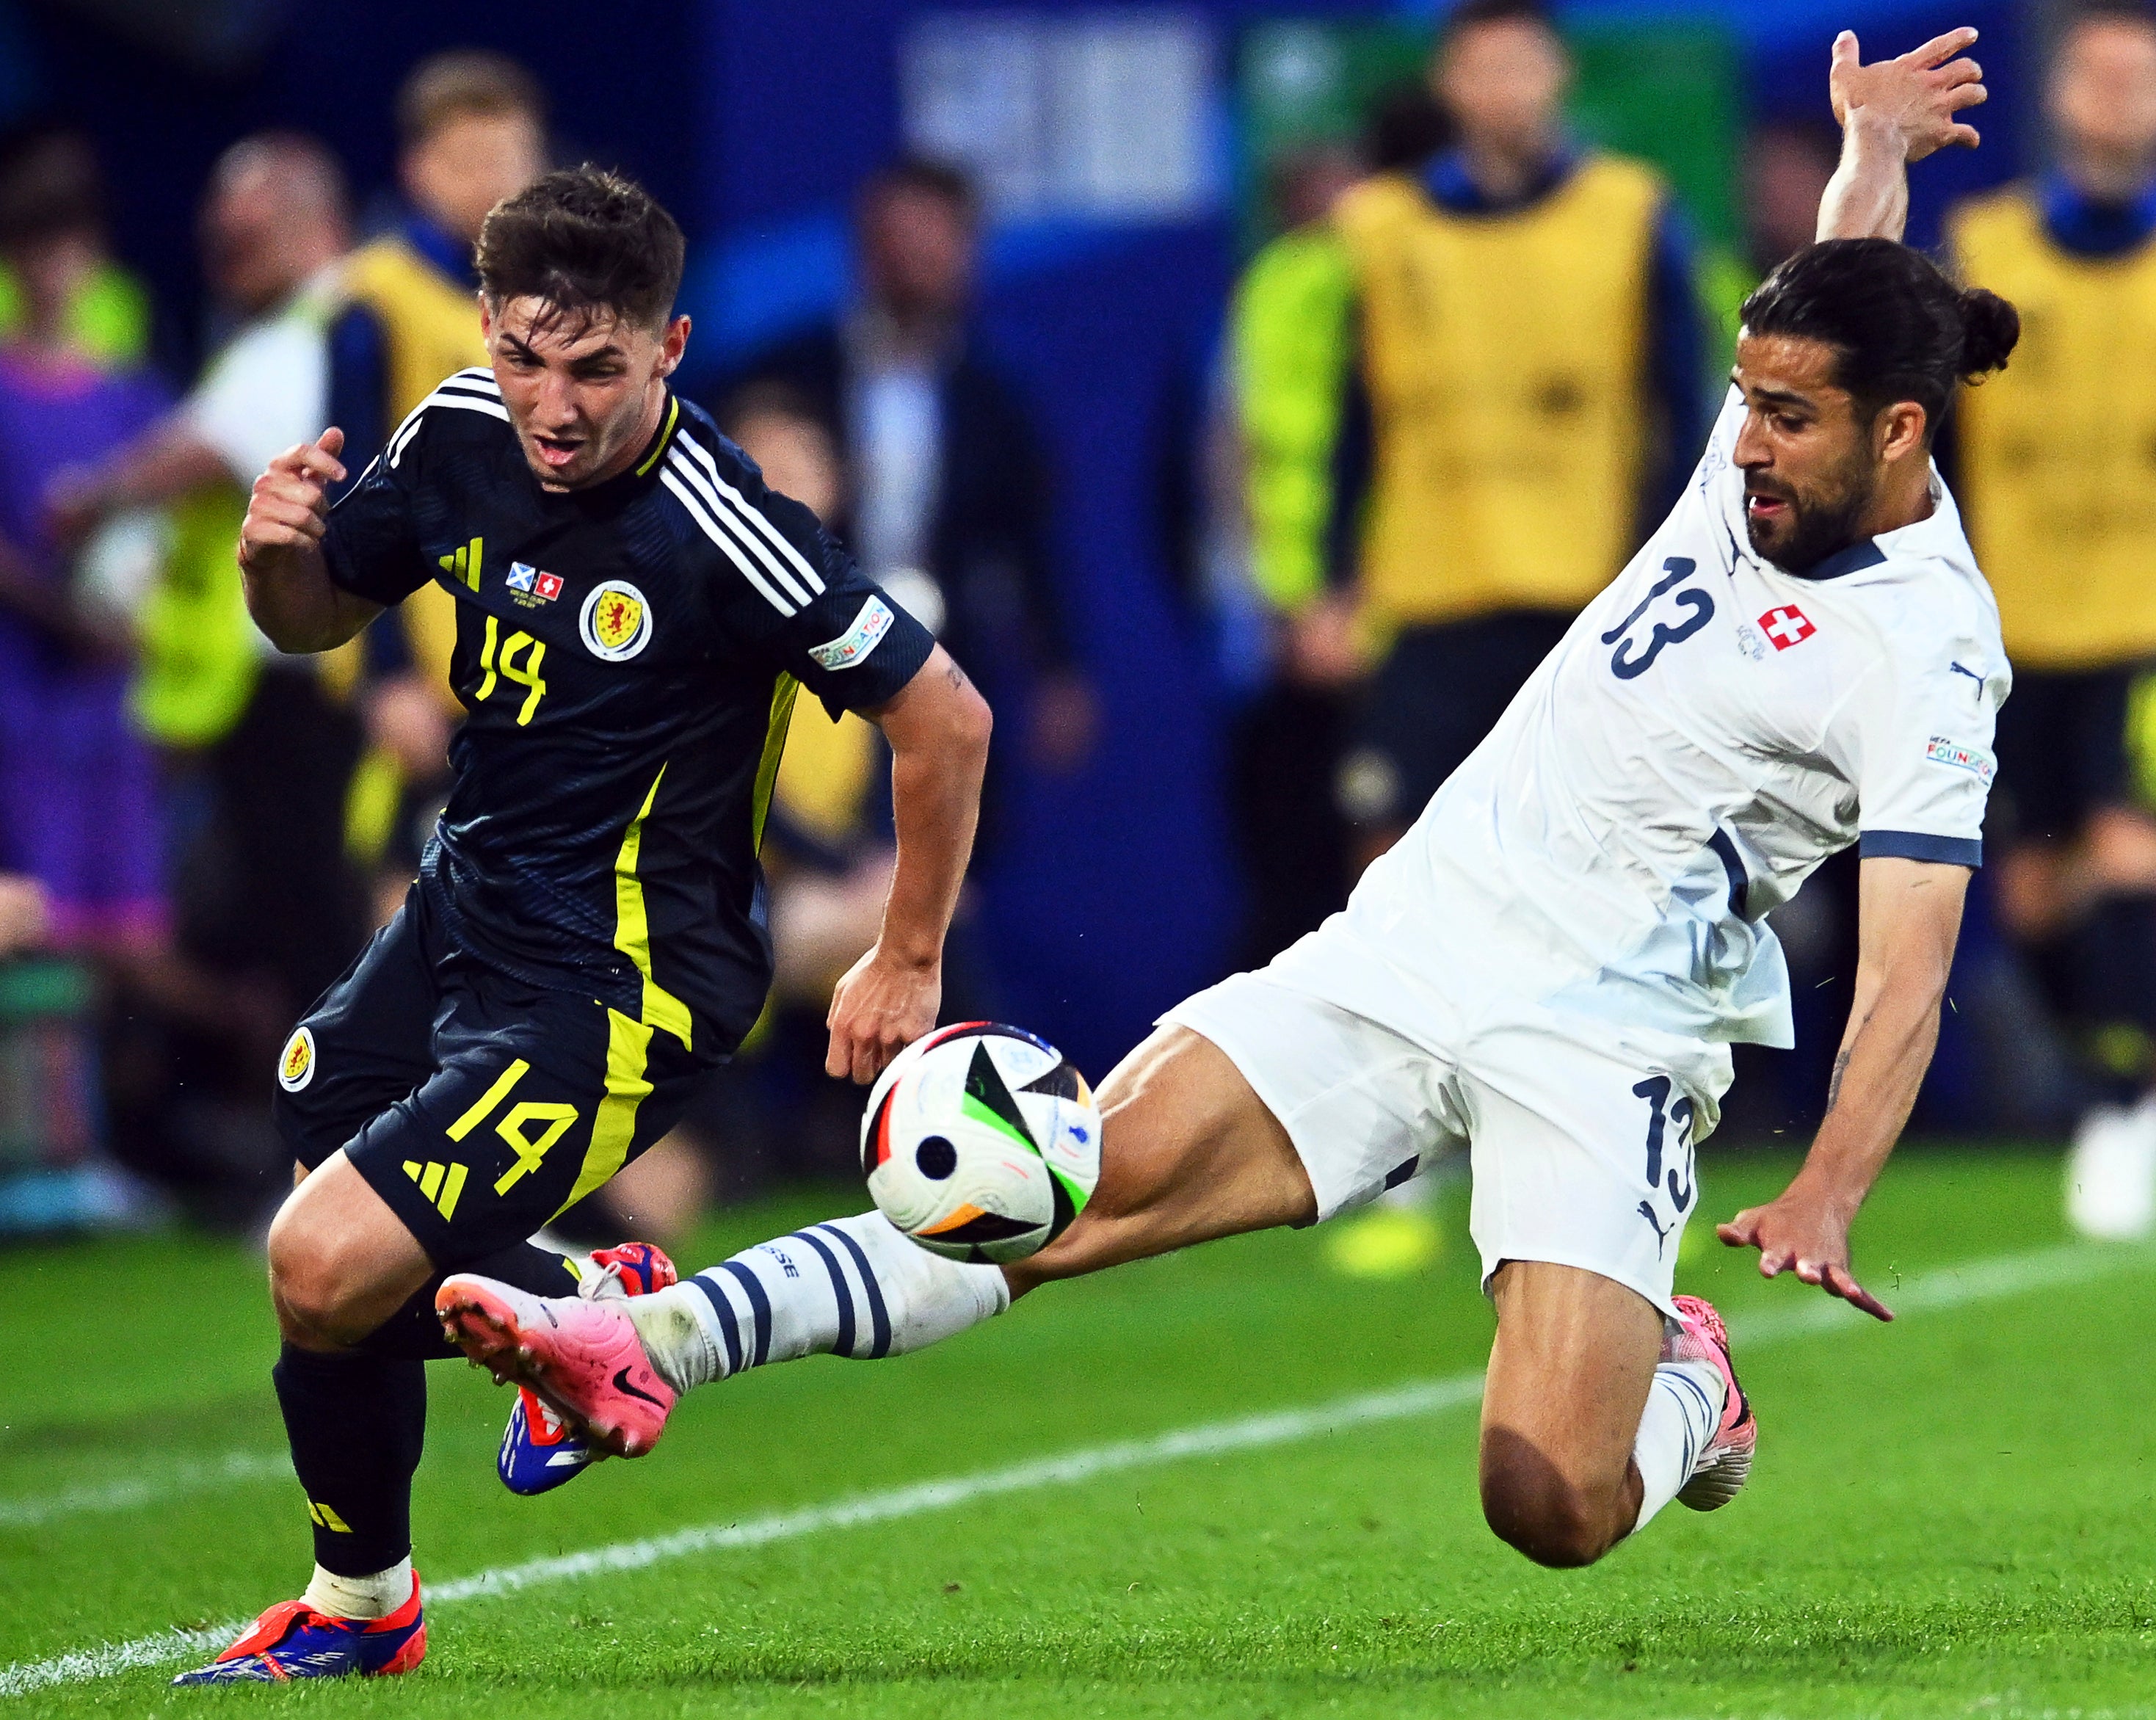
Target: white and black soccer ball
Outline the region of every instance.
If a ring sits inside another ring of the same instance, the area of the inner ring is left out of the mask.
[[[1101,1130],[1100,1116],[1085,1080],[1053,1046],[1018,1028],[976,1021],[942,1029],[911,1045],[886,1069],[872,1090],[862,1123],[862,1163],[872,1198],[886,1219],[923,1248],[961,1261],[1004,1263],[1030,1256],[1060,1235],[1089,1201],[1098,1179]]]

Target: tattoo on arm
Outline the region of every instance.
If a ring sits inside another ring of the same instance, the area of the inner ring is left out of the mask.
[[[1826,1114],[1831,1114],[1836,1107],[1846,1069],[1852,1054],[1852,1047],[1844,1047],[1838,1053],[1832,1068],[1825,1108]]]

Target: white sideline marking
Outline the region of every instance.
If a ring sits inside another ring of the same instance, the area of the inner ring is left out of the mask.
[[[19,1663],[0,1671],[0,1696],[18,1696],[58,1684],[82,1682],[107,1677],[126,1671],[164,1665],[198,1654],[219,1651],[236,1635],[242,1621],[193,1630],[175,1629],[118,1644],[70,1652],[37,1663]]]
[[[49,1495],[0,1501],[0,1529],[35,1527],[62,1516],[133,1509],[172,1497],[213,1489],[227,1482],[292,1477],[288,1454],[234,1452],[215,1459],[178,1464],[156,1474],[65,1489]]]
[[[895,1520],[998,1495],[1182,1460],[1287,1445],[1342,1430],[1431,1414],[1479,1400],[1483,1375],[1477,1370],[1311,1406],[1194,1426],[1138,1440],[1113,1442],[1008,1467],[932,1481],[733,1522],[706,1524],[651,1538],[504,1566],[432,1586],[427,1599],[436,1608],[603,1573],[634,1569],[708,1552],[757,1547],[834,1529]],[[1940,1311],[2075,1284],[2148,1265],[2155,1255],[2148,1249],[2071,1246],[1982,1260],[1873,1286],[1897,1312]],[[0,1697],[10,1697],[179,1661],[231,1640],[245,1620],[191,1630],[172,1630],[0,1669]],[[1748,1348],[1869,1321],[1847,1305],[1823,1297],[1732,1322],[1732,1341]]]

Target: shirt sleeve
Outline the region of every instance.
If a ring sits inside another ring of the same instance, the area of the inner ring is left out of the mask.
[[[327,422],[328,358],[326,331],[303,316],[285,314],[244,329],[213,360],[183,408],[190,428],[215,453],[238,484],[249,486],[276,455],[295,443],[314,440]]]
[[[1906,649],[1890,647],[1888,660],[1865,676],[1830,728],[1825,749],[1857,787],[1862,858],[1894,857],[1979,867],[1983,862],[1982,829],[1996,766],[1993,746],[1996,712],[2011,684],[2002,649],[1969,629],[1940,630]]]
[[[328,575],[333,583],[363,598],[386,607],[394,606],[434,577],[419,547],[412,506],[412,492],[424,462],[424,422],[398,448],[378,454],[331,509],[322,546]]]
[[[680,464],[670,463],[665,479],[726,565],[716,583],[719,625],[726,633],[747,639],[759,657],[798,680],[835,717],[845,710],[872,710],[889,701],[911,680],[934,649],[934,637],[860,568],[805,506],[767,488],[755,466],[742,461],[724,470],[703,462],[701,445],[693,445]]]

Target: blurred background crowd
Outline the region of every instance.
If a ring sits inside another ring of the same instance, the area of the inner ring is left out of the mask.
[[[689,232],[693,338],[681,387],[952,649],[999,714],[983,838],[948,963],[947,1014],[1020,1020],[1100,1074],[1168,1004],[1315,927],[1466,752],[1683,484],[1722,391],[1743,295],[1809,236],[1838,142],[1824,102],[1826,44],[1847,25],[1877,54],[1974,22],[1992,91],[1984,151],[1925,167],[1910,235],[2021,305],[2025,339],[2010,374],[1972,398],[1940,449],[1999,598],[2018,685],[2002,725],[1990,846],[1918,1127],[2025,1137],[2156,1133],[2156,18],[2136,5],[2046,0],[1707,0],[1119,5],[625,0],[607,8],[377,1],[327,16],[275,0],[0,0],[0,1238],[110,1223],[259,1224],[290,1174],[267,1121],[267,1085],[289,1025],[399,900],[444,790],[450,600],[428,590],[326,659],[280,659],[247,620],[231,550],[248,484],[273,453],[336,422],[362,462],[442,374],[481,362],[469,258],[485,210],[556,162],[593,159],[644,177]],[[697,1114],[573,1225],[670,1235],[713,1200],[849,1170],[860,1096],[819,1071],[830,985],[871,939],[891,859],[887,788],[874,729],[804,705],[794,719],[766,849],[779,975],[767,1019]],[[1800,1139],[1819,1110],[1854,970],[1854,857],[1844,856],[1774,919],[1797,979],[1799,1050],[1742,1055],[1727,1137]]]

